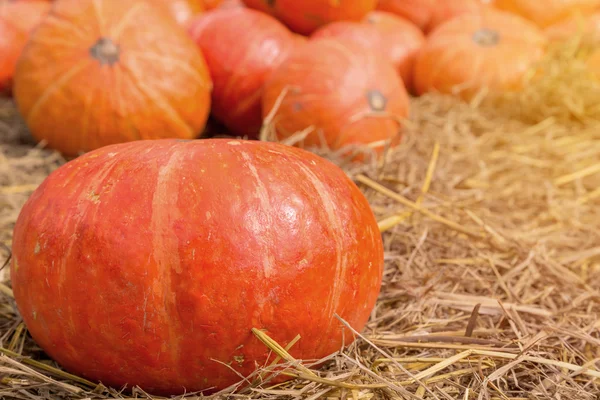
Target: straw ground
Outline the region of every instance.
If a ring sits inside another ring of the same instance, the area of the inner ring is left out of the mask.
[[[273,362],[288,366],[283,373],[297,378],[280,386],[269,384],[269,365],[240,386],[230,398],[285,399],[471,399],[484,400],[553,399],[600,399],[600,85],[585,69],[582,46],[573,44],[551,54],[538,72],[531,75],[525,90],[518,95],[482,96],[467,104],[449,96],[429,95],[413,100],[413,113],[402,145],[382,161],[359,166],[345,163],[334,153],[322,152],[343,166],[368,197],[379,220],[385,243],[386,267],[381,295],[367,327],[350,347],[330,356],[322,369],[311,368],[314,360],[293,360],[285,350],[296,343],[275,343],[258,330],[254,334],[273,351]],[[122,391],[100,387],[59,370],[31,341],[14,307],[8,274],[0,288],[0,397],[21,399],[92,398],[150,398],[140,390]],[[3,260],[9,257],[12,225],[24,201],[47,174],[65,161],[55,153],[34,145],[9,100],[0,105],[0,237]],[[228,391],[214,397],[228,398]]]

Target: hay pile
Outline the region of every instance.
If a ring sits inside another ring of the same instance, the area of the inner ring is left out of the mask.
[[[346,399],[553,399],[600,399],[600,88],[577,59],[581,46],[567,46],[542,63],[542,74],[533,74],[526,90],[518,95],[484,96],[467,104],[446,96],[428,95],[415,100],[405,142],[380,165],[344,165],[367,194],[384,232],[387,265],[380,299],[364,332],[348,350],[332,356],[324,369],[314,370],[289,358],[286,351],[259,334],[261,339],[291,365],[286,373],[300,378],[274,388],[266,382],[232,398],[312,399],[323,398]],[[85,381],[57,371],[27,336],[13,307],[8,280],[1,288],[0,334],[2,339],[0,397],[24,399],[85,398],[149,398],[139,390],[127,395],[87,386]],[[12,224],[30,191],[52,170],[64,161],[55,153],[32,147],[10,103],[3,103],[0,130],[0,241],[9,247]]]

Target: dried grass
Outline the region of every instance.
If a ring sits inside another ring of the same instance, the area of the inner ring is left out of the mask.
[[[229,398],[285,399],[461,399],[494,400],[544,399],[597,400],[600,394],[600,86],[577,59],[583,52],[581,44],[573,43],[555,52],[542,65],[542,74],[532,74],[524,93],[476,98],[469,105],[449,97],[430,95],[413,100],[413,114],[403,144],[380,163],[361,165],[344,164],[334,152],[323,153],[343,165],[367,195],[384,231],[386,267],[381,295],[366,329],[349,349],[326,358],[325,368],[317,369],[294,358],[260,331],[254,332],[288,368],[283,372],[298,379],[279,385],[269,384],[267,368],[248,380],[256,384]],[[8,280],[0,288],[0,377],[0,397],[17,399],[94,398],[150,398],[138,389],[126,395],[65,374],[54,367],[28,337],[14,306]],[[64,161],[54,152],[32,147],[30,140],[22,144],[23,127],[7,101],[0,108],[0,194],[0,241],[9,248],[12,225],[29,192],[52,170]],[[214,397],[227,397],[226,391]]]

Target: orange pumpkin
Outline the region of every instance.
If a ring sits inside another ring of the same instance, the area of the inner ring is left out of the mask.
[[[596,41],[600,40],[600,12],[595,12],[589,16],[575,15],[548,27],[545,31],[548,38],[555,41],[564,40],[577,35],[584,35],[589,39]]]
[[[305,35],[309,35],[318,28],[331,22],[343,20],[360,21],[366,14],[375,9],[378,0],[364,0],[342,1],[320,0],[278,0],[274,3],[275,15],[294,31]]]
[[[173,20],[145,1],[93,0],[57,0],[51,11],[34,32],[17,66],[14,85],[14,95],[20,111],[35,138],[47,141],[48,145],[70,156],[110,144],[140,139],[177,138],[193,138],[202,130],[208,117],[212,84],[204,58],[188,35]]]
[[[318,40],[312,40],[299,47],[279,65],[265,83],[263,95],[263,117],[274,111],[273,125],[280,140],[308,128],[314,127],[302,143],[307,146],[322,145],[321,137],[331,149],[337,149],[352,144],[368,144],[380,151],[385,143],[397,144],[400,138],[398,120],[408,116],[409,100],[405,87],[388,58],[377,51],[351,40],[323,38]]]
[[[600,0],[494,0],[493,4],[496,8],[516,14],[520,15],[533,22],[541,27],[547,27],[576,13],[589,13],[600,6]]]
[[[0,0],[0,93],[8,93],[11,91],[12,81],[17,61],[28,39],[30,33],[39,23],[51,7],[49,3],[44,1],[22,1],[16,2],[5,0]]]
[[[235,8],[214,10],[194,19],[190,26],[189,33],[199,47],[207,62],[214,85],[212,96],[212,114],[235,134],[242,136],[257,137],[262,124],[261,101],[262,86],[267,76],[283,59],[296,44],[295,39],[290,31],[282,24],[271,16],[249,8]]]
[[[274,16],[276,15],[276,11],[274,7],[275,3],[274,1],[266,0],[242,0],[246,7],[254,9],[265,13]]]
[[[445,22],[461,15],[476,13],[480,12],[483,7],[483,3],[479,0],[437,0],[433,8],[430,20],[427,26],[426,30],[430,32]]]
[[[407,87],[411,87],[413,65],[417,53],[426,40],[423,34],[414,24],[393,14],[381,11],[373,11],[367,15],[361,23],[346,21],[340,21],[323,26],[313,33],[311,38],[337,37],[348,38],[378,49],[389,57]]]
[[[186,26],[189,21],[195,16],[203,12],[205,8],[202,0],[152,0],[152,2],[159,6],[168,13],[181,25]]]
[[[203,2],[203,7],[207,10],[211,10],[217,8],[221,6],[223,2],[223,0],[201,0],[202,4]]]
[[[464,15],[447,22],[436,29],[429,37],[418,56],[415,66],[415,87],[419,94],[431,91],[446,93],[459,92],[465,99],[484,87],[494,90],[508,90],[518,88],[523,75],[544,53],[546,40],[543,34],[535,25],[515,15],[498,11],[489,10],[478,14]]]
[[[377,9],[383,11],[390,12],[409,20],[423,30],[427,27],[431,19],[432,13],[436,4],[435,0],[378,0]]]

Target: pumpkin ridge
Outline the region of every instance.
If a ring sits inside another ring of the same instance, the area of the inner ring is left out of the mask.
[[[95,18],[98,24],[97,28],[97,32],[102,33],[106,32],[104,25],[104,20],[102,16],[101,8],[101,1],[99,0],[93,0],[92,2]]]
[[[47,15],[43,23],[56,29],[58,24],[59,25],[58,29],[62,29],[65,27],[69,27],[73,34],[77,35],[79,39],[84,39],[88,38],[89,34],[78,25],[73,23],[67,18],[62,17],[60,14],[55,14],[54,12],[50,11]],[[78,43],[71,36],[64,42],[72,45]],[[36,40],[37,43],[40,40]]]
[[[163,99],[160,93],[158,93],[147,85],[143,84],[143,79],[139,78],[145,74],[136,73],[137,68],[132,67],[137,63],[131,59],[128,60],[132,61],[126,64],[122,63],[123,68],[139,91],[150,101],[154,103],[164,112],[166,116],[170,117],[171,121],[184,127],[188,131],[194,134],[192,128],[181,115],[171,104]]]
[[[68,83],[75,75],[79,73],[91,64],[91,60],[87,59],[84,59],[63,73],[44,90],[41,95],[32,106],[29,113],[25,117],[27,124],[31,124],[33,119],[37,114],[39,110],[54,93]]]
[[[121,19],[117,25],[111,30],[110,35],[112,37],[117,41],[118,41],[123,31],[130,23],[132,19],[136,12],[137,12],[145,6],[148,6],[142,2],[138,2],[132,6]]]

